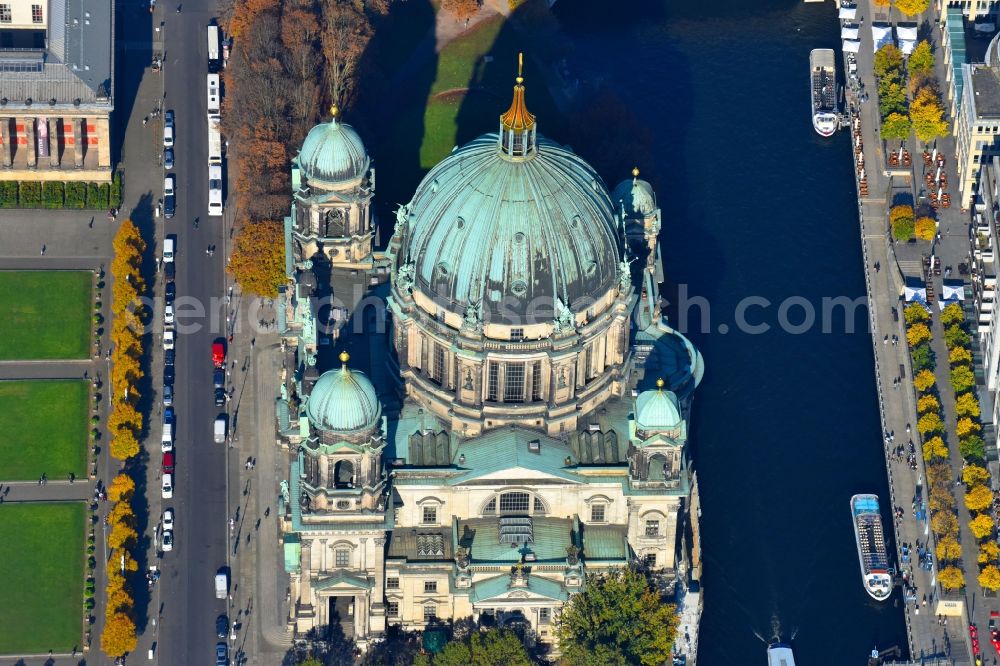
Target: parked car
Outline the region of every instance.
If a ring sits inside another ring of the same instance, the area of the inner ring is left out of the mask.
[[[173,385],[175,382],[175,365],[166,365],[164,368],[163,375],[164,385]]]
[[[174,167],[174,152],[172,148],[166,148],[164,151],[164,163],[163,165],[166,170],[172,170]]]
[[[175,261],[176,245],[176,240],[174,236],[166,236],[164,240],[162,252],[162,259],[164,263],[171,263]],[[171,183],[172,183],[172,176],[166,180]],[[172,185],[171,186],[171,192],[172,190]]]
[[[224,338],[217,338],[212,344],[211,350],[214,367],[219,368],[224,367],[226,357],[225,340]]]
[[[174,144],[175,135],[174,118],[173,110],[169,110],[164,113],[163,136],[163,143],[164,147],[172,147]]]
[[[162,453],[162,469],[164,473],[174,473],[174,451],[167,451]]]
[[[176,273],[174,261],[169,263],[164,264],[164,271],[165,277],[168,282],[172,282],[175,278]]]
[[[228,647],[226,642],[218,642],[216,646],[216,666],[228,666]]]
[[[216,622],[216,633],[218,638],[225,638],[228,631],[229,625],[228,617],[225,615],[218,615]]]
[[[176,204],[175,179],[173,175],[168,175],[164,181],[164,195],[163,206],[164,216],[168,219],[172,218],[175,214]]]
[[[221,414],[215,419],[213,429],[215,443],[225,443],[227,432],[227,417],[225,414]]]
[[[164,322],[166,325],[170,325],[174,324],[175,320],[174,309],[173,304],[166,304],[164,312]]]
[[[164,530],[174,530],[174,512],[172,508],[168,508],[163,511],[163,515],[162,520]]]
[[[173,530],[164,530],[162,537],[162,551],[167,552],[172,550],[174,541],[173,534]]]
[[[173,425],[165,422],[162,427],[161,446],[161,452],[173,451]]]
[[[226,378],[224,370],[220,368],[216,368],[213,372],[213,384],[214,388],[223,388],[225,385],[225,380]]]
[[[216,388],[214,393],[215,401],[215,405],[220,407],[225,405],[227,397],[225,390],[222,388]]]
[[[172,426],[174,425],[175,415],[174,411],[172,407],[166,407],[164,410],[164,423],[168,423]]]
[[[173,402],[173,387],[170,385],[166,385],[163,387],[162,396],[163,404],[167,407],[172,406]]]
[[[172,282],[168,282],[165,286],[165,301],[172,304],[175,299],[176,295],[176,283]]]
[[[175,361],[176,353],[174,349],[170,349],[164,351],[164,364],[167,366],[171,366],[175,365]]]
[[[175,343],[175,334],[173,330],[164,330],[163,344],[163,348],[166,350],[174,349]]]
[[[170,499],[173,495],[173,474],[164,474],[162,478],[161,487],[161,497],[165,499]]]

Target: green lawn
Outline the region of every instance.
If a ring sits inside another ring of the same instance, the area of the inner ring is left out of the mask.
[[[81,647],[83,611],[85,505],[81,502],[15,503],[0,504],[0,585],[3,601],[0,605],[0,654],[42,654],[50,651],[65,653]]]
[[[0,381],[0,481],[35,480],[44,472],[51,479],[66,479],[71,472],[82,478],[86,471],[87,438],[89,429],[88,406],[89,384],[82,380],[16,380],[12,381]]]
[[[0,360],[78,359],[88,357],[90,349],[93,309],[92,293],[93,273],[86,271],[0,271]]]

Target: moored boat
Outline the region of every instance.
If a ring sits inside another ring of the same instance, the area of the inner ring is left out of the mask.
[[[851,508],[860,565],[865,589],[872,598],[881,601],[885,600],[889,597],[892,587],[892,577],[890,573],[878,497],[872,494],[858,494],[851,497]]]
[[[767,650],[768,660],[768,666],[795,666],[794,658],[791,646],[777,640],[773,640],[769,645]]]
[[[812,120],[815,131],[822,136],[827,137],[832,136],[839,127],[839,117],[837,111],[837,89],[835,55],[833,49],[815,49],[810,52],[810,81]]]

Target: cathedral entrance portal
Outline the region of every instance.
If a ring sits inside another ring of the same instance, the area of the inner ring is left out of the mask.
[[[352,640],[355,636],[355,596],[329,596],[328,623],[331,633],[337,633],[337,626],[342,632],[344,637]]]

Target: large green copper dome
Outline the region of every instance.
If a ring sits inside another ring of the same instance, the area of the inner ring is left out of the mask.
[[[372,427],[377,423],[381,413],[381,407],[374,387],[365,374],[347,367],[347,355],[342,353],[341,358],[344,363],[342,369],[325,372],[313,387],[306,405],[306,410],[310,423],[315,427],[325,431],[356,431]]]
[[[334,108],[334,115],[329,123],[322,123],[312,128],[305,139],[298,157],[298,163],[311,186],[332,189],[361,177],[369,170],[370,160],[361,138],[351,126],[339,121]]]
[[[538,135],[536,149],[523,158],[513,158],[500,151],[498,134],[486,134],[453,152],[426,175],[409,206],[410,218],[405,258],[414,263],[414,286],[459,314],[468,306],[480,306],[482,314],[499,323],[509,318],[501,313],[520,315],[532,311],[545,320],[557,300],[577,313],[616,286],[622,253],[621,238],[612,203],[601,179],[587,163],[568,149]]]

